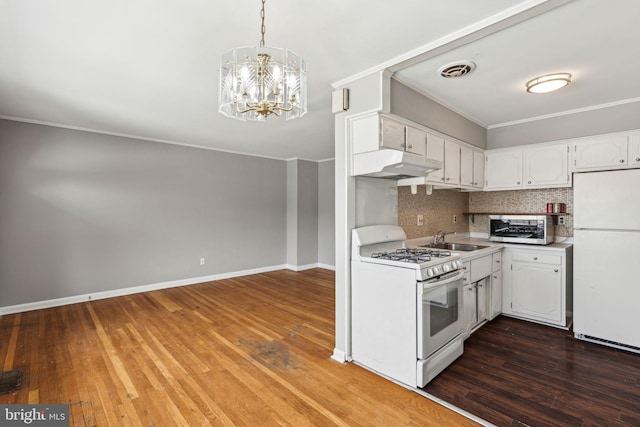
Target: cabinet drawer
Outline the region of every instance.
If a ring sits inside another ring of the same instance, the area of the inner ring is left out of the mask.
[[[494,272],[501,271],[502,267],[502,252],[497,252],[493,254],[492,255],[492,272]]]
[[[549,264],[560,265],[562,262],[562,258],[560,255],[540,254],[529,253],[519,252],[513,252],[513,261],[530,262]]]
[[[492,274],[492,256],[485,256],[485,257],[472,260],[471,263],[471,282],[473,283]]]

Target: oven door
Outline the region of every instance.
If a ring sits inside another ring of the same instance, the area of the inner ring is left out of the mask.
[[[425,359],[457,336],[462,332],[463,294],[463,270],[458,270],[424,282],[418,282],[417,317],[418,359]]]

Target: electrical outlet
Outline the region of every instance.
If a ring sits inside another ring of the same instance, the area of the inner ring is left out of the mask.
[[[200,258],[200,265],[205,265],[206,261],[204,257],[202,258]]]
[[[560,225],[564,225],[566,224],[566,220],[565,216],[558,216],[558,224]]]
[[[457,223],[457,215],[453,215],[453,223]]]
[[[417,226],[423,226],[424,224],[424,216],[421,214],[420,213],[417,217]]]

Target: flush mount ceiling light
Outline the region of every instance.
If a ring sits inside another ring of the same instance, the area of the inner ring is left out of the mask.
[[[262,0],[261,19],[261,40],[259,46],[236,48],[224,54],[221,60],[219,88],[219,112],[224,116],[244,121],[266,121],[267,116],[273,114],[280,117],[284,113],[287,120],[302,117],[307,111],[306,70],[303,58],[285,48],[266,47],[264,43],[265,25],[264,0]]]
[[[532,93],[548,93],[559,89],[571,83],[571,74],[567,73],[556,73],[538,77],[531,80],[526,83],[527,92]]]

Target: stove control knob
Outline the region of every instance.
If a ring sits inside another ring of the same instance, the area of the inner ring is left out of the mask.
[[[450,270],[450,266],[448,264],[444,264],[443,267],[443,271],[445,272],[449,272]]]
[[[426,272],[427,277],[432,277],[433,275],[434,274],[432,269],[430,267]]]

